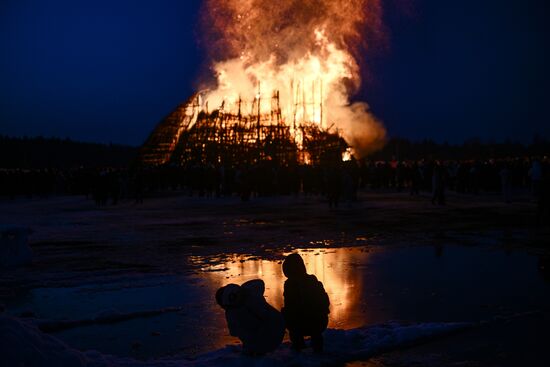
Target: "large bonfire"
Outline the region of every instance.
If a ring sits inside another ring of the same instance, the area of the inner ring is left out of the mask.
[[[385,137],[385,131],[364,102],[350,103],[350,96],[362,85],[358,54],[370,45],[368,40],[378,37],[382,31],[380,0],[290,0],[274,1],[252,0],[206,0],[202,10],[202,23],[216,81],[214,86],[204,85],[203,91],[193,96],[159,124],[142,149],[142,161],[154,164],[196,162],[216,164],[230,164],[251,163],[264,159],[275,160],[283,164],[295,162],[310,163],[320,162],[327,153],[339,155],[346,153],[360,157],[380,147]]]

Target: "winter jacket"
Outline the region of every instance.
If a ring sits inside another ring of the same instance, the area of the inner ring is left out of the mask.
[[[281,344],[285,332],[284,321],[281,313],[267,303],[264,297],[265,285],[262,280],[257,279],[246,282],[241,287],[233,284],[227,286],[222,297],[222,301],[226,314],[226,318],[230,334],[239,338],[243,344],[243,351],[250,353],[261,354],[273,351]]]
[[[288,329],[296,331],[303,335],[314,335],[322,333],[327,328],[330,301],[327,294],[324,289],[323,284],[313,275],[307,274],[305,266],[300,256],[296,254],[296,256],[289,255],[283,264],[283,271],[287,278],[284,285],[284,307],[282,311]]]

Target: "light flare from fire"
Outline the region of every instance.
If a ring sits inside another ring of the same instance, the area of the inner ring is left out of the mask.
[[[382,12],[380,0],[285,0],[277,1],[247,0],[206,0],[204,9],[204,25],[215,72],[217,77],[217,86],[209,90],[202,100],[212,108],[221,108],[225,113],[248,115],[272,114],[272,123],[283,123],[291,127],[294,134],[298,139],[301,124],[317,124],[321,129],[338,131],[352,148],[355,156],[362,156],[382,146],[385,136],[385,130],[381,123],[372,115],[367,104],[363,102],[350,103],[350,97],[361,85],[360,67],[354,53],[358,46],[368,47],[368,35],[379,35],[382,31]],[[277,101],[274,107],[274,95]]]

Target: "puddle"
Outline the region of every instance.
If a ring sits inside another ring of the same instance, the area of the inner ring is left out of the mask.
[[[388,248],[370,248],[305,249],[297,251],[304,259],[308,272],[316,275],[323,283],[331,301],[331,310],[329,327],[349,329],[390,320],[418,322],[427,321],[473,321],[499,315],[536,310],[548,304],[550,287],[539,270],[540,258],[521,252],[509,253],[494,249],[453,246]],[[282,272],[281,261],[250,259],[244,256],[235,256],[227,261],[204,267],[204,278],[208,280],[213,290],[228,283],[240,283],[257,278],[263,279],[266,284],[265,298],[279,310],[283,305],[283,286],[285,278]]]
[[[370,252],[362,248],[341,248],[337,249],[308,249],[296,251],[303,257],[308,272],[316,275],[318,279],[323,283],[331,301],[330,327],[337,328],[353,328],[366,325],[365,314],[357,307],[361,302],[361,290],[363,282],[364,271],[357,271],[356,264],[369,262]],[[283,307],[283,286],[286,279],[282,271],[282,261],[265,260],[254,258],[250,259],[241,255],[235,255],[218,264],[203,267],[204,277],[214,290],[229,283],[241,284],[249,280],[258,278],[263,280],[266,286],[265,296],[268,302],[278,309]]]
[[[388,249],[365,247],[300,250],[308,271],[323,282],[331,301],[330,327],[347,329],[394,320],[417,322],[436,321],[467,321],[487,319],[496,316],[547,308],[550,304],[548,277],[540,271],[540,258],[521,252],[508,253],[487,248],[450,246],[441,247],[408,247]],[[188,262],[202,264],[202,269],[197,275],[181,277],[149,277],[140,282],[72,288],[37,288],[14,302],[6,304],[8,312],[15,314],[22,310],[31,310],[37,317],[52,319],[84,319],[111,312],[132,312],[181,306],[183,311],[146,318],[132,319],[114,324],[83,326],[54,334],[72,346],[81,349],[94,349],[105,353],[145,359],[180,353],[193,356],[236,342],[228,334],[222,309],[214,301],[215,290],[228,283],[240,283],[257,278],[263,279],[266,285],[266,299],[277,308],[281,309],[284,278],[280,261],[240,255],[223,255],[223,261],[215,258],[189,257]]]

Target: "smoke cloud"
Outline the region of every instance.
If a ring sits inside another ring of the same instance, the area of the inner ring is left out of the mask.
[[[280,91],[282,114],[287,122],[293,119],[319,123],[324,128],[335,126],[354,150],[355,155],[363,156],[383,145],[385,138],[385,129],[378,119],[373,116],[366,102],[350,103],[350,97],[361,85],[361,65],[369,64],[360,60],[362,54],[372,43],[384,38],[381,0],[284,0],[274,1],[252,0],[206,0],[202,12],[203,34],[217,79],[217,86],[206,96],[210,103],[220,105],[224,102],[227,109],[233,109],[237,100],[259,98],[260,93],[267,96],[274,91]],[[268,97],[261,100],[268,109]]]

